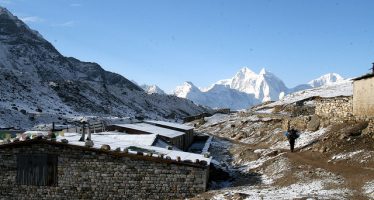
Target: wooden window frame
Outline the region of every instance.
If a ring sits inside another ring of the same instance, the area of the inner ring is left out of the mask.
[[[58,156],[53,154],[17,154],[17,168],[16,183],[19,185],[24,185],[45,186],[57,186],[58,182],[57,170],[58,166]]]

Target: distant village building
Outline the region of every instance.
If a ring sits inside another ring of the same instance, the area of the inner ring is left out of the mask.
[[[365,75],[364,76],[353,79],[353,111],[354,115],[361,117],[374,117],[374,65],[373,67],[373,73]]]

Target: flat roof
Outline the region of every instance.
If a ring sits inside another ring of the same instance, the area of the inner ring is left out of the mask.
[[[374,77],[374,73],[370,73],[370,74],[363,75],[363,76],[352,79],[354,81],[365,79],[369,78]]]
[[[92,133],[91,135],[91,139],[98,148],[100,148],[102,144],[107,144],[107,145],[119,147],[130,146],[142,145],[143,146],[152,146],[155,141],[157,137],[157,134],[153,134],[135,135],[117,132],[102,132],[98,133]],[[62,140],[62,139],[66,139],[71,143],[77,145],[82,144],[79,140],[82,134],[78,133],[64,133],[64,135],[62,136],[57,136],[57,139]],[[86,134],[87,138],[88,134]]]
[[[153,134],[158,134],[158,135],[170,138],[173,138],[181,136],[185,134],[184,132],[173,130],[145,123],[135,123],[133,124],[114,124],[114,126],[117,126],[130,129],[137,130],[148,133]]]
[[[175,128],[183,130],[189,130],[194,129],[194,127],[185,125],[184,124],[169,122],[163,121],[147,120],[144,122],[158,125],[162,125],[165,126]]]

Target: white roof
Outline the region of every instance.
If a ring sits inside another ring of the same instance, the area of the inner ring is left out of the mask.
[[[48,131],[25,131],[24,134],[33,135],[33,134],[38,135],[48,135]]]
[[[174,138],[185,134],[184,132],[172,130],[170,129],[164,128],[149,124],[145,123],[136,123],[132,124],[113,124],[116,126],[132,129],[133,129],[149,133],[154,134],[158,134],[158,135],[170,138]]]
[[[145,149],[156,152],[153,156],[157,157],[157,154],[164,154],[165,157],[169,156],[173,160],[177,160],[177,157],[180,157],[182,161],[185,160],[190,160],[193,162],[197,159],[201,161],[206,161],[209,165],[211,161],[211,158],[205,158],[203,155],[186,152],[175,150],[169,150],[165,148],[158,147],[152,146],[153,142],[157,135],[156,134],[142,135],[134,135],[122,133],[114,132],[106,132],[102,133],[96,133],[91,135],[91,139],[94,143],[94,148],[100,149],[102,145],[106,144],[110,145],[111,149],[120,148],[122,152],[126,148],[133,146]],[[81,133],[65,133],[64,136],[57,136],[57,141],[61,141],[63,139],[67,139],[71,145],[85,146],[85,142],[80,142]],[[136,154],[137,152],[129,150],[129,153]]]
[[[130,134],[123,133],[117,132],[103,132],[99,133],[92,133],[91,135],[91,139],[94,143],[96,147],[97,144],[100,149],[101,145],[106,144],[112,146],[120,147],[127,146],[137,146],[135,145],[151,146],[155,141],[157,137],[157,134],[132,135]],[[81,135],[80,133],[65,133],[64,136],[58,136],[58,139],[65,139],[69,140],[69,143],[74,144],[78,144],[83,142],[79,142]],[[88,136],[86,133],[86,137]]]
[[[163,121],[146,120],[145,122],[153,124],[161,125],[175,128],[183,130],[189,130],[194,129],[194,127],[185,125],[184,124],[176,123],[169,122]]]

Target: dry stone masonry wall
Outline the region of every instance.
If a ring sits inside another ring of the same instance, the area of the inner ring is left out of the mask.
[[[315,114],[322,118],[326,118],[330,120],[330,121],[334,121],[336,122],[341,121],[354,120],[355,118],[353,114],[353,100],[352,96],[347,97],[341,96],[342,97],[326,98],[322,98],[317,100],[316,103]]]
[[[208,167],[181,164],[166,162],[155,162],[151,160],[144,159],[140,159],[135,156],[117,156],[98,150],[94,151],[74,148],[69,145],[57,145],[38,143],[30,145],[16,145],[9,147],[0,147],[0,199],[100,199],[182,199],[193,196],[206,190],[206,184],[208,173]],[[37,154],[44,153],[53,154],[58,156],[58,168],[57,172],[58,180],[57,186],[41,186],[19,185],[16,183],[17,165],[17,155],[22,153]]]

